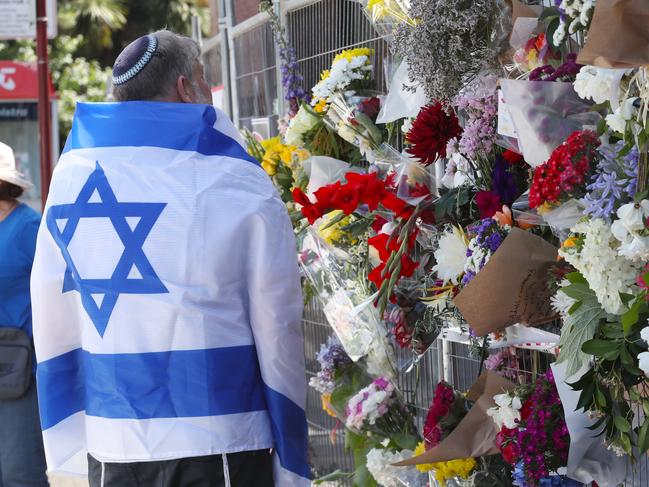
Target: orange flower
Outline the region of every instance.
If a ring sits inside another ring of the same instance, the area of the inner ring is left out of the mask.
[[[534,227],[536,225],[529,223],[523,222],[519,220],[514,220],[510,208],[505,205],[503,205],[501,212],[496,212],[492,218],[502,227],[506,225],[513,226],[515,225],[524,230],[527,230]]]

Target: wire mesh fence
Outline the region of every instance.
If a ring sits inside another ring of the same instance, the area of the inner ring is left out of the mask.
[[[386,40],[376,33],[357,0],[316,0],[284,13],[290,42],[296,50],[300,71],[304,78],[304,87],[313,87],[320,79],[320,73],[329,67],[335,54],[344,49],[368,47],[374,50],[373,55],[375,90],[385,93],[394,65]],[[241,126],[254,130],[253,122],[266,118],[272,134],[276,133],[277,114],[276,100],[283,95],[277,81],[275,52],[270,27],[266,21],[233,38],[236,70],[238,117]],[[473,356],[468,344],[438,339],[413,367],[411,353],[403,350],[396,352],[400,371],[397,382],[400,389],[419,412],[417,425],[420,430],[436,384],[443,379],[459,390],[466,391],[475,381],[482,367],[480,361]],[[318,392],[310,388],[307,400],[307,415],[310,439],[310,456],[314,475],[319,476],[336,470],[353,471],[353,458],[344,448],[344,427],[324,411]],[[305,352],[308,380],[320,370],[315,355],[333,332],[316,300],[307,304],[304,316]],[[552,355],[534,350],[518,349],[511,352],[509,366],[499,371],[516,383],[529,383],[547,370],[554,359]],[[648,462],[644,456],[640,461],[628,467],[626,486],[640,487],[649,485]],[[341,486],[350,484],[339,482]]]

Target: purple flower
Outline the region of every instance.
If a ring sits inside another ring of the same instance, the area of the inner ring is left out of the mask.
[[[637,189],[639,151],[635,147],[624,156],[619,156],[625,144],[621,141],[611,146],[602,146],[598,150],[602,157],[598,163],[590,183],[587,187],[588,192],[585,197],[587,205],[586,213],[596,218],[600,218],[610,222],[619,207],[633,200]]]
[[[495,162],[492,173],[492,190],[499,196],[501,201],[508,206],[511,205],[519,194],[519,191],[515,181],[514,174],[510,171],[511,165],[501,154],[495,157]]]

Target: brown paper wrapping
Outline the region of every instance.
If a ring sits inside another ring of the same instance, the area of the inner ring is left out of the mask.
[[[542,238],[514,227],[486,265],[454,299],[454,303],[465,319],[479,337],[518,323],[533,327],[556,319],[556,312],[551,308],[550,300],[552,293],[548,286],[548,275],[550,268],[556,261],[557,249]]]
[[[596,3],[586,42],[577,59],[577,63],[608,68],[630,68],[644,66],[649,64],[649,0],[601,0]]]
[[[499,430],[492,418],[487,415],[486,411],[495,406],[494,396],[514,389],[516,385],[491,371],[485,371],[467,393],[467,398],[475,403],[466,415],[452,432],[436,446],[420,455],[395,464],[397,466],[404,466],[448,461],[495,454],[500,453],[495,440]]]

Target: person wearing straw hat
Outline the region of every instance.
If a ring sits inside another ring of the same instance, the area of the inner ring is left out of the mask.
[[[30,278],[40,217],[33,209],[17,200],[27,190],[33,186],[17,169],[12,149],[0,141],[0,487],[47,486],[46,467],[39,417],[32,354],[32,329],[30,291]]]

